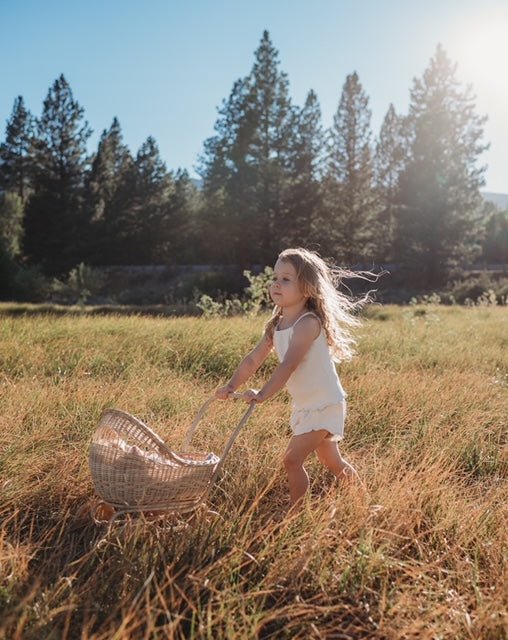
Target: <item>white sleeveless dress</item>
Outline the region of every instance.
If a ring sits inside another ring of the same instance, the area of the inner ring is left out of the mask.
[[[320,334],[314,341],[303,359],[287,381],[286,386],[292,398],[292,409],[290,423],[294,436],[316,430],[325,429],[329,432],[328,438],[334,441],[342,440],[347,409],[346,402],[347,393],[343,389],[332,358],[324,329],[322,327]],[[295,326],[304,316],[313,315],[319,320],[318,316],[312,312],[308,312],[301,315],[292,326],[285,329],[274,329],[273,343],[275,351],[280,362],[284,359]]]

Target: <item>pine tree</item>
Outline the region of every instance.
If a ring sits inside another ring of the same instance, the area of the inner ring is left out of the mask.
[[[22,198],[16,193],[10,192],[6,192],[0,195],[0,241],[5,251],[11,259],[18,258],[21,252],[21,244],[23,232],[23,214],[24,212]]]
[[[31,113],[25,108],[23,97],[19,95],[15,100],[11,118],[7,121],[5,142],[0,145],[0,189],[16,193],[24,204],[29,194],[31,184],[32,152],[32,141],[34,133],[34,119]]]
[[[115,116],[109,130],[103,130],[97,151],[92,162],[91,169],[87,177],[87,199],[92,208],[91,215],[92,220],[97,221],[104,218],[108,206],[118,186],[122,170],[129,159],[130,153],[127,146],[123,144],[123,138],[119,121]]]
[[[253,133],[249,129],[252,118],[248,117],[248,97],[250,89],[249,77],[236,81],[227,100],[224,100],[218,111],[219,116],[214,126],[216,134],[205,141],[204,152],[200,157],[197,169],[203,180],[203,198],[201,210],[201,241],[204,251],[203,257],[206,262],[217,263],[234,263],[240,261],[241,245],[253,245],[254,237],[252,219],[255,214],[255,200],[253,190],[248,186],[252,182],[249,165],[246,160],[247,152],[246,143]]]
[[[363,89],[356,72],[346,77],[332,129],[329,134],[327,172],[324,180],[326,213],[329,223],[331,250],[344,261],[349,264],[364,260],[371,260],[376,250],[375,223],[377,207],[373,186],[373,172],[370,142],[371,135],[370,126],[371,111],[368,107],[368,98]]]
[[[278,54],[266,30],[255,54],[255,63],[248,77],[236,81],[228,100],[223,102],[215,127],[216,135],[205,142],[205,152],[198,170],[203,178],[205,199],[204,226],[215,231],[213,236],[219,245],[211,253],[242,265],[271,262],[280,248],[281,236],[287,216],[285,201],[295,120],[295,112],[289,100],[287,75],[279,70]]]
[[[87,249],[87,262],[104,265],[115,261],[115,256],[119,253],[118,239],[123,224],[122,220],[129,202],[122,202],[118,197],[118,192],[123,181],[130,178],[134,161],[127,147],[124,143],[119,120],[115,117],[109,129],[103,131],[97,150],[86,178],[85,194],[86,204],[90,226],[90,232]]]
[[[139,209],[138,190],[138,169],[134,158],[129,154],[125,158],[123,163],[119,166],[115,188],[112,193],[103,217],[99,222],[98,229],[102,231],[105,241],[104,246],[105,250],[101,264],[114,264],[118,265],[141,264],[146,262],[144,258],[139,255],[136,239],[137,225],[133,222],[138,214]]]
[[[376,226],[377,250],[375,258],[380,262],[394,261],[398,258],[393,254],[395,226],[395,214],[400,175],[409,160],[409,144],[406,118],[397,115],[394,107],[391,103],[382,124],[374,155],[374,172],[376,193],[380,207]]]
[[[484,206],[485,226],[485,236],[482,243],[482,252],[480,258],[481,262],[503,264],[508,264],[508,209],[503,211],[490,202],[486,202]]]
[[[323,169],[324,135],[321,124],[321,111],[316,94],[311,90],[308,94],[303,108],[296,113],[296,121],[294,127],[295,135],[291,137],[295,142],[291,152],[288,170],[288,184],[286,192],[285,208],[287,212],[287,219],[284,226],[280,233],[283,246],[308,245],[314,244],[318,247],[326,243],[328,231],[323,224],[323,203],[321,181]]]
[[[200,262],[202,258],[197,245],[199,236],[196,215],[198,208],[198,197],[196,188],[190,179],[186,170],[178,169],[172,180],[172,185],[168,192],[168,196],[162,207],[157,242],[154,248],[154,262],[161,264],[189,264]]]
[[[172,202],[175,197],[175,185],[172,173],[167,171],[165,163],[161,159],[156,140],[150,136],[141,146],[133,160],[122,143],[116,123],[112,131],[113,138],[106,134],[100,152],[103,159],[99,162],[99,153],[97,158],[96,169],[103,162],[103,167],[110,176],[109,182],[102,181],[103,191],[108,197],[100,218],[96,222],[97,228],[104,238],[106,250],[102,264],[148,264],[165,262],[171,252],[171,261],[176,261],[177,257],[170,249],[168,239],[171,235]],[[116,166],[116,172],[112,172]]]
[[[149,136],[139,149],[135,161],[137,172],[136,195],[129,209],[129,238],[133,244],[132,253],[137,263],[148,264],[152,262],[154,255],[160,253],[159,247],[163,241],[161,235],[166,215],[169,200],[174,192],[174,184],[172,175],[167,172],[166,166],[160,157],[159,149],[153,137]]]
[[[250,108],[251,124],[255,124],[252,137],[248,146],[248,161],[253,170],[255,180],[256,206],[255,220],[257,231],[256,237],[258,244],[256,254],[252,254],[252,261],[268,264],[275,258],[278,252],[288,224],[288,212],[285,206],[286,191],[289,184],[288,171],[294,145],[296,114],[289,97],[289,82],[287,74],[279,70],[279,55],[271,41],[268,31],[264,31],[261,42],[255,53],[255,62],[251,72],[252,88],[250,95]]]
[[[478,255],[483,230],[480,187],[484,184],[484,167],[476,167],[478,156],[489,146],[482,143],[483,127],[487,117],[480,117],[474,113],[474,97],[470,86],[462,91],[455,77],[456,66],[451,63],[442,47],[438,45],[436,52],[421,79],[415,79],[411,93],[409,116],[411,143],[410,159],[400,178],[399,204],[397,214],[396,252],[403,257],[410,279],[419,286],[432,287],[445,283],[450,268],[463,261],[471,261]]]
[[[83,121],[84,110],[73,98],[71,88],[62,74],[52,85],[44,102],[42,116],[37,121],[37,134],[34,141],[34,179],[33,192],[27,204],[25,224],[24,251],[31,262],[40,264],[47,274],[61,275],[80,262],[85,250],[83,243],[86,236],[86,219],[83,204],[84,176],[89,161],[86,154],[86,142],[91,133],[88,123]]]

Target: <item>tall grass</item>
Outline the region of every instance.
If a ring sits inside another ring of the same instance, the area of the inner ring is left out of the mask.
[[[170,519],[147,521],[140,517],[109,527],[94,524],[89,513],[93,492],[87,464],[88,442],[104,406],[115,406],[140,416],[177,449],[197,409],[228,376],[260,335],[265,318],[216,320],[36,315],[0,318],[0,637],[8,639],[239,638],[477,638],[497,640],[507,637],[508,461],[508,316],[504,308],[425,307],[372,307],[359,336],[359,356],[338,370],[349,397],[346,436],[342,449],[368,485],[370,497],[364,500],[353,488],[339,487],[312,457],[307,465],[313,486],[302,512],[283,519],[289,499],[280,460],[289,436],[289,405],[285,391],[257,409],[230,453],[221,478],[207,505],[188,526]],[[219,453],[230,431],[246,408],[244,402],[215,402],[197,430],[195,447]],[[276,362],[272,355],[250,386],[261,386]]]

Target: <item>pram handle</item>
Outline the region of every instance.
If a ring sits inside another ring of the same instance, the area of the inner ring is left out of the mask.
[[[220,457],[220,460],[212,476],[210,486],[218,475],[224,463],[226,457],[240,431],[250,417],[256,407],[256,403],[252,401],[237,426],[232,433]],[[206,412],[208,407],[217,399],[213,396],[206,401],[198,412],[194,420],[185,437],[183,444],[183,450],[184,452],[189,445],[195,430],[199,422]],[[231,392],[230,397],[239,399],[243,398],[243,393]]]

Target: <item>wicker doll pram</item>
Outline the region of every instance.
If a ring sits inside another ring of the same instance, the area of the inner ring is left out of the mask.
[[[170,449],[156,433],[136,417],[116,409],[108,409],[103,412],[92,439],[89,452],[89,467],[96,492],[105,503],[119,512],[141,512],[186,513],[194,510],[205,501],[239,432],[255,409],[255,402],[251,403],[227,442],[220,458],[212,453],[186,452],[197,425],[214,399],[212,396],[200,409],[186,435],[183,445],[183,452],[177,453]],[[242,398],[242,394],[236,393],[231,397]]]

